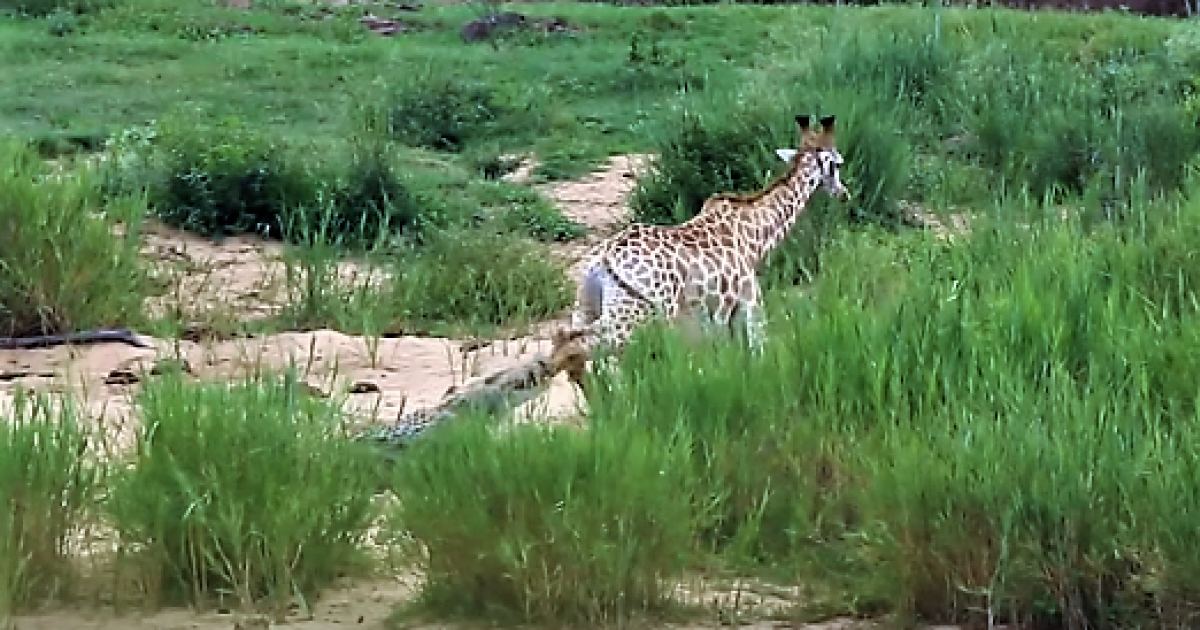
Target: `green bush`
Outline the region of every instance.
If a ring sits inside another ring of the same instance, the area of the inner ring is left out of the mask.
[[[116,140],[117,165],[110,173],[110,189],[119,190],[146,187],[152,207],[166,223],[207,235],[224,235],[248,232],[295,242],[307,242],[318,232],[332,243],[350,246],[374,245],[400,233],[418,234],[436,221],[410,189],[395,162],[392,143],[367,129],[345,141],[345,145],[327,149],[328,158],[303,158],[297,147],[281,143],[233,118],[214,126],[196,125],[171,117],[147,132],[128,132]]]
[[[373,517],[371,498],[378,481],[378,462],[345,437],[340,413],[334,403],[308,396],[292,374],[283,378],[267,375],[243,383],[189,385],[173,375],[148,384],[137,399],[143,420],[132,462],[115,480],[105,506],[125,551],[144,559],[145,579],[152,589],[172,600],[185,599],[198,603],[229,597],[233,605],[248,607],[263,601],[279,610],[294,596],[305,601],[328,582],[361,561],[359,546]]]
[[[42,134],[33,138],[31,143],[35,151],[44,158],[52,159],[67,155],[82,153],[93,153],[102,150],[108,138],[107,134],[103,132],[81,133],[56,132]]]
[[[507,326],[527,324],[560,314],[573,300],[573,290],[563,265],[548,257],[542,249],[514,235],[500,235],[483,231],[455,231],[435,234],[424,247],[399,261],[390,285],[391,299],[401,311],[398,328],[406,330],[416,327],[426,329],[430,326]]]
[[[853,197],[850,203],[849,217],[852,221],[897,228],[906,221],[898,204],[909,184],[912,156],[897,116],[884,104],[870,106],[847,102],[848,107],[834,107],[842,114],[839,125],[838,144],[846,163],[842,171],[844,180]]]
[[[0,0],[0,12],[7,12],[34,17],[45,17],[57,13],[90,14],[96,13],[115,4],[114,0]]]
[[[692,532],[699,515],[689,472],[689,448],[685,438],[659,439],[634,426],[607,425],[584,435],[570,429],[504,425],[512,431],[494,437],[483,422],[467,422],[440,430],[437,438],[417,444],[397,465],[394,488],[398,499],[396,522],[413,540],[425,579],[421,603],[433,610],[540,623],[621,623],[638,614],[663,608],[692,551]]]
[[[446,151],[460,151],[468,142],[489,135],[509,112],[508,106],[504,103],[494,87],[485,83],[465,81],[446,74],[436,78],[430,74],[409,81],[396,89],[388,104],[391,133],[397,140],[410,145]]]
[[[314,234],[320,234],[325,242],[344,245],[365,246],[383,243],[395,235],[419,235],[436,226],[437,218],[409,188],[399,171],[391,154],[393,145],[375,139],[360,139],[354,143],[343,173],[332,177],[331,191],[323,195],[316,205],[291,213],[285,231],[290,242],[299,243],[311,242]]]
[[[0,335],[39,335],[94,328],[134,326],[142,320],[143,276],[138,257],[138,231],[145,208],[144,201],[134,197],[113,198],[102,203],[99,188],[87,173],[50,174],[33,152],[17,143],[0,143],[0,222],[7,226],[0,234]]]
[[[639,179],[629,201],[636,221],[655,224],[677,224],[695,216],[709,197],[717,193],[752,192],[764,186],[770,173],[783,171],[784,166],[775,155],[774,149],[795,146],[795,133],[785,142],[774,130],[774,123],[765,112],[713,108],[708,112],[685,111],[656,142],[656,157],[647,174]]]
[[[534,198],[521,200],[506,210],[503,215],[502,222],[506,228],[522,233],[544,242],[569,241],[583,236],[587,230],[586,226],[565,216],[558,208],[539,196]]]
[[[319,195],[319,185],[308,169],[276,141],[235,119],[228,119],[218,126],[205,126],[175,118],[170,118],[160,123],[153,153],[148,158],[158,171],[149,186],[150,201],[156,212],[166,223],[207,235],[218,235],[250,232],[276,238],[282,238],[286,217],[296,207],[312,203]]]
[[[67,547],[86,522],[100,481],[101,468],[86,459],[92,438],[78,423],[78,412],[69,400],[52,400],[42,395],[32,396],[18,390],[11,409],[0,422],[0,625],[12,614],[39,599],[68,591],[75,580]]]

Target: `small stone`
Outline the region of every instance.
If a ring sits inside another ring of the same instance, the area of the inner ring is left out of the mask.
[[[377,384],[367,381],[357,381],[350,387],[349,392],[353,394],[374,393],[381,393],[381,389]]]
[[[112,371],[105,377],[103,382],[108,385],[130,385],[138,383],[140,379],[133,371],[124,369],[117,369]]]

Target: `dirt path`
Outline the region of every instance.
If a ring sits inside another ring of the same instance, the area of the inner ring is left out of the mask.
[[[633,189],[637,177],[647,165],[648,155],[634,155],[614,156],[600,169],[578,180],[551,183],[539,186],[540,191],[558,205],[567,217],[589,227],[586,237],[573,242],[554,246],[556,252],[571,264],[573,278],[576,265],[587,250],[604,238],[610,236],[629,223],[631,215],[627,203],[628,195]]]

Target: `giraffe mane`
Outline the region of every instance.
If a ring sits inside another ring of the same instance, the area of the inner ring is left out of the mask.
[[[818,147],[812,146],[803,146],[784,173],[776,177],[769,185],[758,191],[747,193],[731,193],[723,192],[712,195],[709,199],[714,200],[742,202],[757,202],[784,183],[792,178],[801,167],[803,155],[816,151]]]

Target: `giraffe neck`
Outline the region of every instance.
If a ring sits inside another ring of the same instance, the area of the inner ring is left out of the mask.
[[[805,152],[795,157],[798,162],[789,173],[761,194],[721,206],[709,219],[715,227],[738,236],[746,248],[745,253],[757,264],[786,238],[799,216],[806,208],[808,201],[821,182],[814,154]]]

